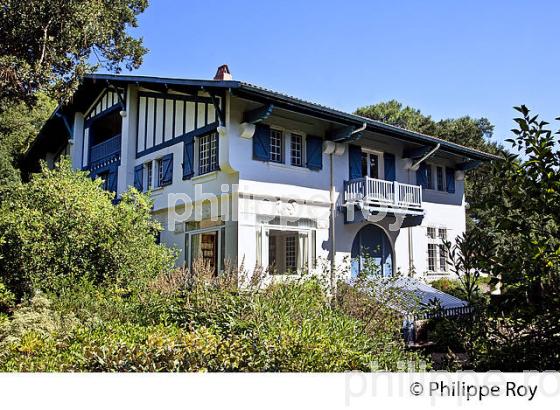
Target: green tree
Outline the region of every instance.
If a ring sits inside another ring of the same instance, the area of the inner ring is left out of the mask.
[[[523,116],[514,119],[520,126],[512,131],[515,138],[508,140],[516,153],[504,153],[504,160],[492,164],[487,182],[477,181],[476,189],[479,193],[472,205],[472,211],[477,221],[477,227],[486,234],[479,242],[483,245],[495,248],[493,258],[484,258],[480,261],[495,276],[501,278],[504,292],[512,296],[521,297],[525,306],[530,305],[540,310],[546,307],[546,300],[557,297],[560,283],[560,153],[558,147],[558,134],[547,128],[549,123],[538,120],[538,116],[532,116],[525,106],[515,107]]]
[[[493,153],[498,152],[498,147],[489,141],[493,134],[493,126],[487,118],[473,118],[469,116],[465,116],[454,119],[445,119],[438,121],[433,120],[431,116],[423,114],[420,110],[407,106],[403,107],[402,103],[394,100],[356,109],[356,114],[402,128],[421,133],[441,138],[452,142]]]
[[[63,160],[55,170],[44,169],[26,184],[13,184],[0,191],[0,252],[0,279],[19,298],[37,289],[57,292],[83,280],[99,284],[125,287],[141,278],[152,276],[171,267],[173,260],[173,251],[156,243],[155,236],[162,227],[151,218],[151,203],[148,198],[134,190],[123,194],[122,199],[117,205],[113,205],[114,194],[100,189],[100,180],[92,181],[86,173],[72,171],[68,160]]]
[[[44,91],[56,99],[64,99],[69,97],[83,75],[102,67],[109,70],[118,72],[124,67],[131,69],[139,67],[146,50],[142,45],[142,40],[132,37],[128,32],[129,27],[137,27],[137,16],[145,10],[148,4],[148,0],[129,0],[109,1],[87,0],[0,0],[0,101],[17,102],[21,101],[32,102],[38,91]]]
[[[56,103],[43,93],[38,93],[35,106],[31,107],[22,102],[18,103],[5,104],[0,109],[0,185],[20,181],[19,171],[17,169],[17,163],[20,158],[26,151],[40,130],[43,124],[55,109]]]

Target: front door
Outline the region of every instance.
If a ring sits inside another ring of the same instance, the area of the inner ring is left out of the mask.
[[[352,246],[351,258],[352,262],[351,269],[351,273],[353,278],[357,277],[360,273],[375,274],[387,277],[392,276],[393,272],[392,259],[393,259],[392,250],[389,239],[383,230],[377,226],[370,224],[365,226],[357,233]]]

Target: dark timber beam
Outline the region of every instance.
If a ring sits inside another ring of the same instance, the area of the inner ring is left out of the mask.
[[[423,146],[418,148],[412,149],[405,149],[403,153],[403,158],[418,159],[423,157],[429,153],[434,147],[428,146]]]
[[[120,89],[113,85],[112,86],[111,84],[110,89],[116,93],[122,110],[126,110],[125,98],[124,97]]]
[[[57,111],[55,115],[55,116],[59,118],[63,121],[65,128],[68,133],[69,140],[73,138],[73,131],[65,114],[63,114],[59,111]]]
[[[244,113],[242,122],[254,124],[259,123],[269,118],[273,111],[274,107],[271,103],[252,110],[248,111]]]
[[[211,99],[215,109],[218,114],[220,126],[224,126],[225,124],[225,114],[221,108],[219,102],[214,94],[209,92]]]
[[[468,171],[476,168],[481,165],[481,161],[472,160],[457,164],[455,168],[458,170],[464,171]]]

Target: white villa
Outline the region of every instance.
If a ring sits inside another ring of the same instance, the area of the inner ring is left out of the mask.
[[[180,250],[178,264],[189,264],[200,256],[219,272],[227,259],[250,270],[255,266],[270,267],[267,275],[282,275],[308,269],[314,271],[321,260],[347,267],[353,275],[363,268],[362,253],[372,255],[385,275],[404,274],[427,280],[449,274],[449,262],[442,244],[443,239],[451,240],[465,231],[464,173],[494,156],[439,139],[336,110],[232,79],[227,66],[221,66],[213,80],[201,80],[98,74],[85,77],[70,104],[57,108],[27,155],[28,168],[36,169],[41,158],[52,165],[61,154],[68,154],[75,168],[89,171],[93,177],[103,178],[105,189],[115,192],[117,196],[131,187],[150,192],[154,201],[153,215],[166,227],[159,240]]]

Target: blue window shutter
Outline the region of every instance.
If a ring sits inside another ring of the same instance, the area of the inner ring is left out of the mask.
[[[107,178],[107,190],[111,192],[117,192],[117,175],[118,175],[117,171],[117,167],[115,166],[110,169]]]
[[[384,174],[385,180],[390,181],[395,181],[396,179],[395,159],[395,155],[394,155],[390,153],[385,153],[383,154],[384,162]]]
[[[320,137],[308,135],[306,138],[306,148],[307,168],[311,170],[322,170],[322,140]]]
[[[194,137],[191,137],[184,141],[183,165],[183,179],[191,179],[194,174]]]
[[[417,181],[417,185],[421,186],[422,188],[427,189],[428,187],[427,169],[425,163],[421,163],[419,166],[418,170],[416,171]]]
[[[270,126],[263,124],[256,124],[255,132],[253,138],[253,158],[257,160],[264,161],[269,161],[270,157]]]
[[[451,168],[446,168],[446,177],[447,181],[446,186],[448,194],[449,193],[455,193],[455,170]]]
[[[161,158],[163,171],[162,169],[162,178],[159,185],[163,186],[170,185],[172,182],[173,168],[173,154],[168,154]]]
[[[361,147],[353,145],[349,145],[349,180],[362,178],[361,157]]]
[[[143,183],[144,165],[142,164],[143,165],[139,165],[134,168],[134,186],[138,191],[142,192],[143,190]]]

